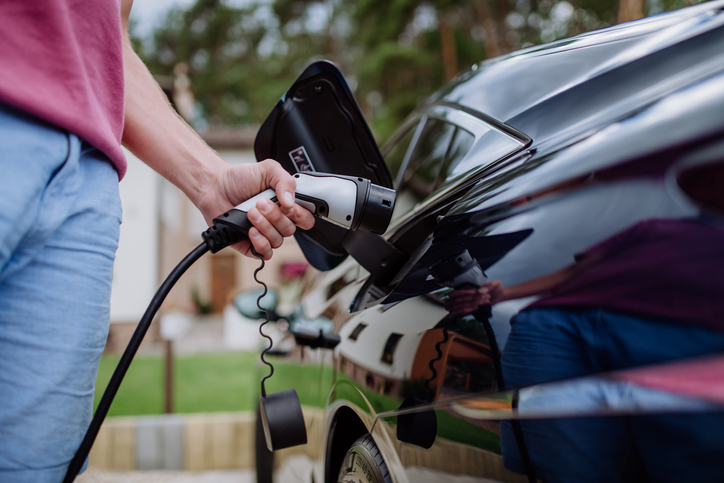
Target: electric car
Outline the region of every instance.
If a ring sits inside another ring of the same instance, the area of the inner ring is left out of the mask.
[[[311,482],[529,481],[527,477],[504,468],[501,455],[500,420],[524,414],[502,377],[500,365],[514,316],[541,296],[528,295],[452,316],[447,302],[452,291],[494,280],[512,286],[550,275],[574,263],[577,254],[649,220],[717,219],[724,210],[721,166],[724,161],[724,0],[712,2],[532,48],[474,65],[413,112],[387,144],[379,151],[345,82],[324,62],[309,68],[283,99],[259,132],[256,148],[258,158],[275,157],[291,171],[311,170],[364,177],[397,191],[392,221],[385,234],[346,232],[320,220],[312,231],[296,235],[306,258],[320,272],[296,309],[309,320],[325,316],[335,327],[321,345],[334,369],[333,381],[318,388],[326,400]],[[578,379],[542,388],[572,402],[543,408],[555,417],[612,412],[611,401],[589,405],[577,399]],[[646,481],[646,471],[632,451],[625,474],[629,481]],[[712,382],[687,389],[704,401],[717,402]],[[656,406],[614,407],[636,419]],[[271,466],[260,464],[258,481],[269,481]],[[670,374],[661,378],[675,388],[681,380]],[[257,446],[257,458],[265,459],[263,443]]]

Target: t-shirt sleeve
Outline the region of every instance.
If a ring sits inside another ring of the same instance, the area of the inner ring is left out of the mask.
[[[648,231],[653,220],[644,220],[592,246],[580,253],[576,254],[574,258],[576,262],[580,262],[590,258],[605,259],[625,249],[641,239]]]

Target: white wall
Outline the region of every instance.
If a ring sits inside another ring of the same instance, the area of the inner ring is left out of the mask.
[[[111,299],[111,322],[130,322],[140,320],[159,284],[158,275],[158,211],[159,189],[161,178],[132,154],[124,149],[128,163],[128,172],[120,184],[120,193],[123,209],[123,221],[121,226],[120,241],[115,260]]]

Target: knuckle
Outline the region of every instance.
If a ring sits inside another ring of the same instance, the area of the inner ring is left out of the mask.
[[[260,213],[256,207],[252,207],[248,212],[247,214],[247,218],[254,224],[259,223],[263,221],[263,218]]]
[[[266,259],[268,259],[272,250],[271,246],[270,245],[267,241],[263,241],[258,244],[254,243],[254,247],[256,252],[261,255]]]
[[[271,209],[267,215],[267,219],[273,224],[277,224],[282,223],[287,219],[278,206],[274,205],[273,209]]]
[[[288,237],[292,236],[295,232],[296,231],[296,227],[293,225],[290,226],[285,228],[282,233],[283,237]]]

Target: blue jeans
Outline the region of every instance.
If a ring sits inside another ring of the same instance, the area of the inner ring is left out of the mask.
[[[0,103],[0,286],[0,482],[57,482],[62,480],[69,462],[79,445],[91,418],[96,371],[108,332],[112,273],[120,226],[121,214],[117,173],[104,155],[75,136]]]
[[[611,482],[618,481],[627,456],[635,448],[640,455],[649,478],[657,482],[720,482],[724,474],[724,412],[648,415],[644,416],[524,420],[520,422],[526,445],[538,478],[545,482]],[[526,310],[516,316],[502,356],[502,367],[506,390],[552,381],[724,351],[724,333],[680,324],[669,323],[601,310],[565,310],[542,308]],[[523,467],[510,422],[501,424],[501,443],[505,466],[514,471],[523,472]],[[580,394],[582,405],[587,395]],[[575,406],[574,399],[564,404]]]

